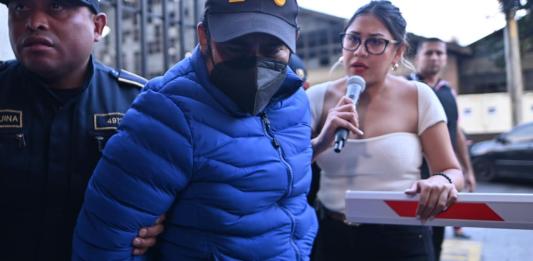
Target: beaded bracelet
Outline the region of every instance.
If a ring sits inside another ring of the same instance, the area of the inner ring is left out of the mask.
[[[437,176],[436,175],[444,177],[450,184],[454,184],[453,183],[450,177],[444,173],[440,172],[433,175]]]

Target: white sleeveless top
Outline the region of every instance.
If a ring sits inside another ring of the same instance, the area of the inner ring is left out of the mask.
[[[419,168],[422,162],[422,148],[419,136],[424,130],[440,122],[446,122],[446,116],[441,104],[435,94],[430,87],[422,83],[416,82],[418,94],[418,133],[399,132],[391,133],[380,136],[364,139],[349,139],[341,153],[335,153],[332,148],[326,150],[317,157],[317,162],[322,170],[320,177],[320,189],[317,196],[323,205],[333,211],[344,212],[345,204],[345,191],[350,190],[387,191],[402,191],[410,187],[414,181],[420,179],[420,172]],[[326,91],[333,83],[328,82],[311,87],[307,90],[313,117],[312,127],[314,131],[321,115]]]

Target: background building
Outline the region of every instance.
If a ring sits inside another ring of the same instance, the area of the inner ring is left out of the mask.
[[[308,80],[311,85],[340,77],[342,74],[342,70],[337,70],[330,74],[330,69],[338,60],[341,55],[341,48],[339,34],[343,32],[344,27],[347,21],[346,19],[314,11],[302,8],[301,7],[298,20],[300,28],[300,35],[297,42],[297,54],[306,64],[308,72]]]
[[[467,46],[471,51],[471,55],[459,57],[458,70],[460,87],[458,101],[463,125],[469,134],[490,134],[494,135],[508,130],[513,126],[511,118],[511,100],[507,88],[506,69],[504,47],[503,28]],[[522,98],[522,122],[529,122],[533,120],[533,17],[531,13],[519,19],[518,23],[522,71],[524,90]]]
[[[102,10],[108,14],[108,34],[95,48],[94,53],[97,58],[109,65],[123,68],[149,78],[160,75],[175,63],[191,52],[197,43],[196,26],[202,19],[205,0],[101,0]],[[456,89],[463,127],[470,134],[493,134],[505,131],[511,128],[511,103],[507,91],[503,35],[503,28],[465,47],[452,42],[448,44],[448,65],[443,76]],[[299,17],[300,36],[297,42],[297,53],[306,65],[308,72],[308,82],[312,85],[341,77],[344,73],[341,65],[335,70],[331,70],[342,54],[339,36],[346,23],[346,19],[302,8]],[[523,114],[524,121],[533,121],[533,20],[531,12],[518,21],[523,75],[524,79]],[[0,4],[0,61],[13,58],[7,32],[7,9]],[[422,37],[409,33],[408,38],[412,47],[407,56],[411,61],[414,56],[415,48]],[[397,74],[407,74],[411,72],[403,68]]]
[[[14,56],[11,49],[8,32],[7,21],[7,8],[3,5],[0,4],[0,61],[3,60],[7,60],[12,59],[15,57]]]
[[[123,68],[149,78],[162,74],[171,66],[192,51],[197,42],[196,31],[196,25],[202,18],[205,0],[147,0],[124,0],[119,8],[116,3],[106,0],[101,2],[102,9],[108,16],[109,33],[102,42],[96,45],[94,52],[97,58],[109,65]],[[116,55],[117,51],[121,53],[120,61]],[[118,15],[123,18],[117,21]]]

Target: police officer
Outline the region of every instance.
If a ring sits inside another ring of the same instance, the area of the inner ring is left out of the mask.
[[[9,10],[9,27],[11,44],[17,60],[0,63],[0,222],[4,227],[0,243],[0,260],[70,260],[72,234],[88,180],[109,137],[114,134],[125,112],[145,83],[145,79],[127,72],[114,70],[99,63],[91,55],[93,44],[100,39],[107,18],[99,9],[98,0],[0,0]],[[162,225],[158,224],[141,230],[134,242],[134,254],[141,254],[154,244],[155,236],[162,231]]]

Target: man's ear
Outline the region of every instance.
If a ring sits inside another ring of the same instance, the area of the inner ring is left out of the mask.
[[[95,15],[94,15],[93,19],[94,25],[94,41],[97,42],[101,39],[103,35],[103,31],[107,23],[107,16],[103,13],[99,13]]]
[[[208,33],[203,23],[201,22],[199,23],[198,24],[196,30],[197,30],[198,40],[200,47],[200,49],[203,55],[206,55],[208,51],[208,46],[209,42],[208,40],[209,38],[207,34]]]

